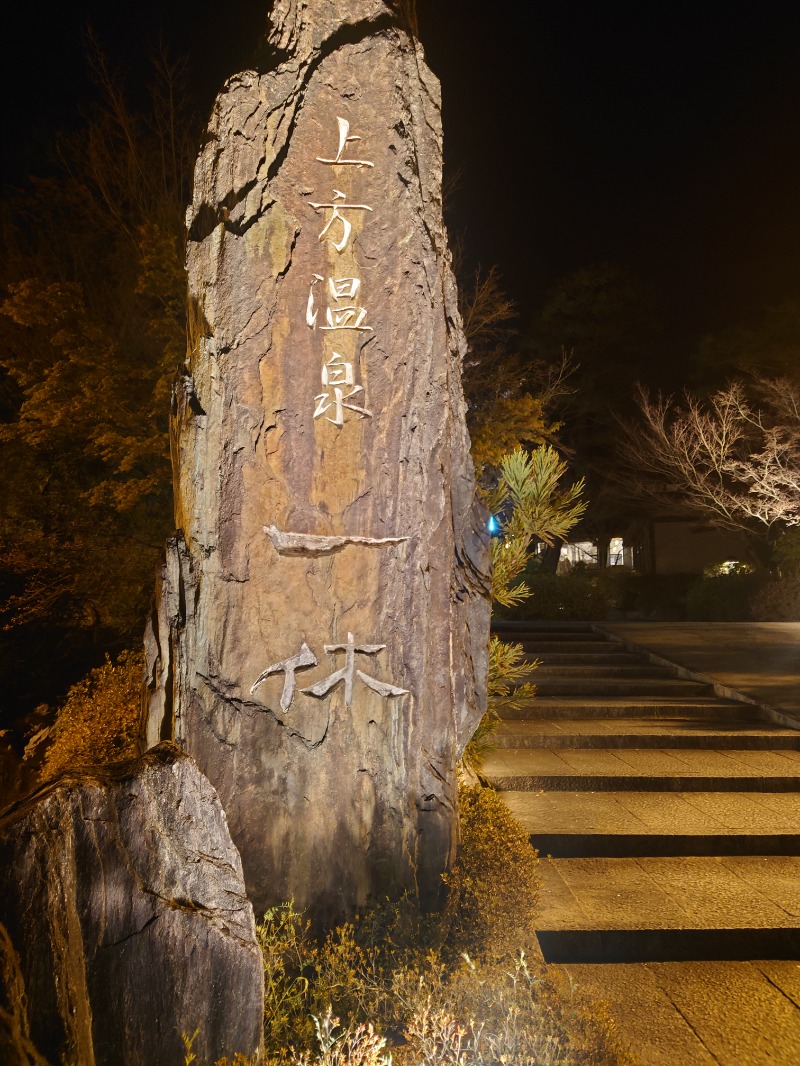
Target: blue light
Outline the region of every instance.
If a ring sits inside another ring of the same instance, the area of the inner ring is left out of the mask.
[[[489,519],[487,528],[491,535],[494,535],[500,532],[500,525],[497,519],[494,515],[491,515]]]

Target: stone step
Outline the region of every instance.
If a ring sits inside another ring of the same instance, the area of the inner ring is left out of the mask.
[[[712,696],[698,696],[692,697],[665,695],[647,697],[623,695],[614,697],[585,695],[578,698],[567,696],[549,696],[537,691],[537,698],[516,709],[503,711],[503,719],[507,721],[535,721],[543,718],[573,720],[579,716],[585,719],[641,717],[664,717],[694,715],[703,716],[714,712],[740,717],[744,707],[756,712],[751,706],[738,701],[718,699]]]
[[[675,679],[674,671],[668,667],[639,662],[632,663],[609,663],[604,662],[596,664],[557,664],[544,663],[536,668],[536,678],[541,680],[549,678],[602,679],[610,678],[649,679],[656,678]]]
[[[547,962],[636,961],[673,961],[706,958],[800,958],[800,856],[700,856],[627,858],[552,858],[539,862],[542,885],[537,933]]]
[[[622,1036],[635,1050],[639,1061],[649,1066],[793,1066],[800,1060],[800,962],[773,959],[750,961],[707,961],[676,963],[576,964],[560,967],[570,982],[594,997],[606,1001]]]
[[[530,621],[493,620],[491,626],[492,634],[517,633],[526,633],[537,634],[553,632],[561,634],[588,632],[596,632],[595,626],[590,622]]]
[[[667,719],[642,717],[634,718],[547,719],[504,721],[498,723],[491,741],[497,748],[677,748],[753,750],[800,749],[800,731],[786,728],[751,717],[737,719],[721,716],[686,715]]]
[[[548,964],[681,962],[712,960],[743,960],[766,958],[793,960],[800,959],[800,928],[746,928],[737,926],[727,929],[672,928],[619,930],[590,928],[582,929],[550,930],[543,927],[537,930],[537,937],[545,960]]]
[[[796,833],[753,834],[745,832],[707,836],[702,834],[680,833],[583,834],[575,833],[552,834],[532,832],[529,839],[539,854],[551,858],[611,858],[693,856],[800,856],[800,835]]]
[[[520,644],[527,655],[536,655],[551,652],[559,653],[602,654],[630,654],[623,644],[619,644],[602,639],[595,634],[588,634],[582,640],[554,639],[548,638],[534,641],[528,640],[508,640],[509,643]]]
[[[492,750],[484,759],[483,772],[498,791],[557,790],[562,791],[744,791],[786,792],[800,789],[800,752],[792,749],[759,751],[715,749],[597,749],[575,748],[563,749],[518,748]]]
[[[710,684],[670,678],[605,678],[599,679],[592,677],[542,677],[537,670],[534,678],[538,695],[585,696],[677,696],[709,695],[713,693],[713,688]]]
[[[505,803],[530,836],[531,842],[541,854],[556,857],[611,857],[685,855],[800,855],[800,795],[791,793],[683,792],[551,792],[509,791],[502,794]]]
[[[549,651],[535,654],[536,659],[541,664],[563,665],[582,664],[593,666],[631,664],[649,665],[648,661],[639,654],[624,652],[603,652],[599,651],[586,653],[582,650],[569,652],[555,651]]]

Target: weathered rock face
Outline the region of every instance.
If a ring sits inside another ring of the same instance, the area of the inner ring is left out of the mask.
[[[476,500],[459,374],[464,346],[441,214],[441,132],[439,88],[413,39],[383,0],[277,0],[271,42],[284,59],[271,74],[244,73],[232,79],[218,99],[197,167],[189,224],[188,270],[193,322],[188,365],[176,391],[173,426],[178,535],[169,545],[147,642],[149,673],[147,740],[173,736],[191,753],[219,791],[256,909],[290,897],[329,921],[372,896],[408,891],[434,906],[457,841],[455,763],[484,708],[488,626],[486,517]]]
[[[0,823],[0,1061],[13,1066],[47,1061],[92,1066],[172,1066],[185,1060],[181,1032],[190,1036],[199,1028],[194,1045],[200,1062],[212,1062],[221,1056],[255,1052],[260,1045],[263,1007],[263,964],[256,939],[252,908],[245,895],[240,859],[232,843],[218,797],[192,761],[171,744],[162,744],[138,761],[104,771],[64,775],[9,811]]]

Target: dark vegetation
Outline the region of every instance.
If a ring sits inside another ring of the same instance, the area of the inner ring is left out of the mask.
[[[493,614],[500,619],[578,620],[651,619],[662,621],[732,621],[779,622],[800,620],[800,562],[798,555],[800,532],[789,528],[779,539],[771,553],[771,568],[757,569],[747,563],[711,567],[705,573],[641,574],[618,566],[597,571],[579,563],[567,573],[555,574],[545,571],[537,558],[530,559],[525,570],[519,575],[532,591],[531,599],[517,604],[496,606]]]
[[[150,105],[145,113],[134,113],[96,46],[90,53],[100,101],[80,129],[58,138],[44,173],[10,194],[3,206],[0,290],[0,440],[5,486],[0,502],[0,624],[4,628],[0,676],[4,694],[1,725],[7,725],[41,702],[54,703],[88,667],[139,642],[158,556],[173,521],[167,425],[171,382],[185,349],[183,247],[183,218],[197,127],[187,116],[181,91],[181,70],[163,55],[155,57]]]

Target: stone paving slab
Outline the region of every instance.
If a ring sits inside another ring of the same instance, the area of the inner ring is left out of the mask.
[[[740,877],[746,878],[747,882],[768,898],[774,901],[795,918],[800,918],[800,883],[798,861],[794,857],[782,856],[761,857],[757,856],[734,857],[722,858],[722,864]]]
[[[616,640],[601,632],[567,633],[552,631],[537,637],[523,631],[518,634],[498,634],[503,641],[521,645],[525,650],[537,653],[541,650],[568,653],[574,651],[587,654],[598,652],[605,654],[613,654],[616,650],[624,654],[627,650]]]
[[[800,834],[800,797],[789,793],[616,792],[598,793],[576,792],[509,792],[503,792],[503,798],[516,818],[530,833],[633,834],[695,833],[699,835],[730,834]]]
[[[800,623],[694,623],[627,622],[602,624],[602,629],[637,647],[641,647],[697,673],[709,676],[723,685],[755,700],[791,715],[800,716]]]
[[[612,736],[686,735],[692,738],[709,736],[733,734],[750,737],[785,738],[791,740],[800,748],[800,732],[751,717],[743,717],[738,720],[719,717],[677,714],[667,720],[654,720],[650,717],[572,719],[544,718],[522,721],[504,721],[498,724],[494,735],[501,737],[508,735],[574,736],[606,734]]]
[[[800,1058],[800,963],[781,961],[727,962],[568,965],[562,969],[581,987],[606,1001],[622,1035],[645,1066],[797,1066]]]
[[[540,864],[542,883],[539,928],[547,931],[584,929],[617,930],[668,929],[797,929],[800,924],[800,894],[796,883],[800,875],[800,856],[759,857],[649,856],[632,858],[587,858],[543,859]]]
[[[491,739],[492,745],[499,748],[544,748],[551,749],[574,748],[655,748],[672,749],[679,748],[757,750],[787,750],[792,753],[786,756],[800,762],[800,732],[775,725],[770,728],[760,728],[764,723],[752,720],[742,722],[739,728],[726,727],[723,723],[701,719],[667,720],[610,718],[589,720],[580,723],[580,728],[570,729],[567,720],[539,720],[533,719],[505,721],[496,726]]]
[[[580,679],[619,678],[624,680],[657,679],[670,679],[674,677],[671,668],[657,665],[642,664],[641,660],[635,663],[608,663],[604,661],[590,664],[582,663],[550,663],[540,660],[540,665],[536,667],[535,676],[541,680],[545,678],[571,678]]]
[[[782,751],[761,750],[757,751],[749,750],[731,751],[725,750],[722,754],[734,760],[737,765],[743,764],[748,765],[757,770],[771,775],[775,774],[783,776],[787,771],[787,766],[794,765],[800,768],[800,759],[797,752],[790,750]]]
[[[709,713],[730,714],[734,721],[740,720],[743,706],[740,702],[719,700],[713,697],[660,695],[655,697],[636,695],[599,696],[587,694],[578,697],[565,695],[557,696],[537,692],[536,697],[516,710],[503,712],[505,720],[536,720],[540,718],[560,718],[572,721],[579,717],[585,718],[612,717],[639,717],[643,716],[663,718],[692,715],[704,716]]]
[[[761,753],[708,749],[697,750],[637,749],[497,749],[487,755],[484,761],[484,773],[490,780],[561,775],[571,777],[578,774],[594,777],[671,778],[793,778],[800,788],[800,761],[786,756],[783,752],[775,752],[768,768],[749,756]]]
[[[610,650],[604,652],[566,651],[550,652],[537,650],[534,654],[535,659],[542,665],[610,665],[637,664],[642,665],[642,656],[638,653],[630,653],[620,650],[623,645],[609,645]]]
[[[709,695],[714,691],[709,684],[686,680],[667,678],[632,678],[560,677],[543,677],[539,670],[531,672],[525,679],[535,683],[540,694],[572,696],[594,695],[599,696],[636,696],[643,697],[670,696],[683,697]]]
[[[664,891],[659,889],[648,872],[633,859],[614,860],[594,859],[542,859],[539,864],[541,887],[537,930],[558,931],[568,930],[636,928],[655,929],[682,929],[687,923],[687,912]]]

